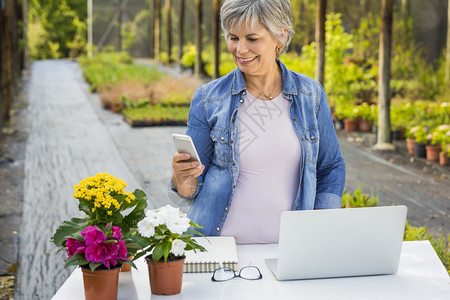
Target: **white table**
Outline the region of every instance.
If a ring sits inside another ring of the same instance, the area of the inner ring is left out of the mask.
[[[120,274],[118,299],[185,299],[190,300],[247,299],[269,300],[310,299],[344,300],[387,299],[397,300],[402,299],[422,299],[430,300],[439,299],[446,300],[450,299],[450,279],[446,270],[431,245],[428,241],[415,241],[413,242],[403,242],[399,269],[397,273],[390,275],[307,280],[285,281],[277,281],[264,262],[265,258],[276,257],[277,251],[277,244],[260,245],[238,245],[238,254],[240,267],[251,264],[259,267],[263,276],[262,280],[251,281],[238,278],[225,282],[211,282],[211,273],[196,273],[184,274],[182,290],[180,294],[172,296],[161,296],[151,295],[149,284],[147,266],[144,260],[140,259],[136,263],[138,270]],[[81,270],[77,268],[67,280],[52,299],[57,300],[84,299],[83,283]]]

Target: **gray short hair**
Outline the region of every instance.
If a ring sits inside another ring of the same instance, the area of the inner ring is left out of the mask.
[[[292,12],[290,0],[226,0],[222,6],[220,11],[221,21],[221,27],[225,34],[225,39],[228,38],[229,32],[232,28],[234,26],[247,23],[253,28],[254,28],[261,24],[269,31],[274,39],[280,42],[282,42],[281,53],[285,53],[294,34],[294,31],[292,25]],[[283,36],[283,29],[287,29],[286,39]]]

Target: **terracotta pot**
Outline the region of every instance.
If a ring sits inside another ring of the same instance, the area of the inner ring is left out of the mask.
[[[441,146],[439,145],[430,145],[426,146],[426,156],[427,160],[434,161],[439,161],[439,155],[441,151]]]
[[[360,119],[358,126],[359,130],[359,131],[366,132],[370,132],[372,129],[371,122],[365,119]]]
[[[425,144],[420,144],[416,142],[414,144],[414,155],[418,157],[422,157],[425,158],[426,156],[426,151]]]
[[[146,256],[146,261],[148,265],[151,293],[157,295],[173,295],[181,293],[182,283],[183,268],[185,259],[183,258],[179,260],[173,261],[164,262],[160,262],[154,263],[150,256]]]
[[[415,139],[408,139],[407,137],[406,142],[407,149],[409,154],[413,155],[414,153],[414,147]]]
[[[132,266],[129,264],[125,263],[124,262],[120,271],[121,272],[127,272],[131,271]],[[128,257],[129,260],[132,260],[133,258],[133,256]]]
[[[440,153],[439,156],[439,161],[440,165],[445,166],[449,165],[449,159],[446,154],[447,153]]]
[[[119,272],[122,266],[118,266],[118,267],[110,269],[98,270],[92,271],[88,268],[82,267],[84,287],[85,297],[86,300],[117,300],[118,288]]]
[[[349,119],[344,119],[344,127],[345,131],[356,131],[358,128],[358,120],[356,119],[351,120]]]

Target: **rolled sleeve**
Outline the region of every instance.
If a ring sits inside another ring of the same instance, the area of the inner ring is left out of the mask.
[[[315,205],[314,209],[326,209],[341,208],[341,204],[342,200],[341,197],[337,196],[336,194],[330,193],[320,193],[316,195]]]

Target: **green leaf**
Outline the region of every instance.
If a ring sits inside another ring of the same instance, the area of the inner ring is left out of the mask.
[[[89,222],[89,218],[73,218],[69,221],[65,221],[59,226],[51,240],[54,244],[58,247],[64,246],[64,244],[67,238],[73,235],[78,232],[79,232],[87,226]]]
[[[84,212],[88,215],[90,216],[92,213],[91,208],[90,210],[89,206],[86,205],[80,201],[79,205],[78,207],[80,211]]]
[[[67,260],[64,267],[66,268],[70,266],[75,266],[84,265],[88,264],[88,262],[85,258],[84,254],[78,253],[74,255],[69,259]]]
[[[143,247],[137,243],[126,243],[126,247],[128,250],[128,251],[132,250],[136,251],[142,249],[143,249]]]
[[[107,244],[117,244],[117,240],[111,239],[113,240],[106,240],[102,243]]]
[[[129,260],[128,260],[123,263],[126,263],[130,265],[136,269],[137,269],[137,268],[133,261]]]
[[[101,267],[102,263],[89,263],[89,269],[90,267],[91,271],[95,271],[95,269],[97,269],[100,265]]]
[[[160,259],[164,254],[164,250],[163,245],[159,244],[157,245],[156,245],[152,253],[152,258],[154,262],[158,262]]]
[[[130,240],[135,243],[136,243],[142,247],[143,249],[151,244],[151,240],[149,238],[143,237],[139,235],[134,235],[129,238],[129,240]]]
[[[133,194],[136,196],[135,200],[131,202],[130,206],[131,208],[134,204],[135,205],[134,209],[127,215],[124,218],[122,222],[127,226],[132,229],[140,220],[144,218],[145,214],[145,209],[147,206],[147,195],[141,190],[136,189]]]
[[[167,262],[167,259],[169,255],[172,245],[172,242],[170,241],[168,241],[162,244],[164,258],[164,262]]]

